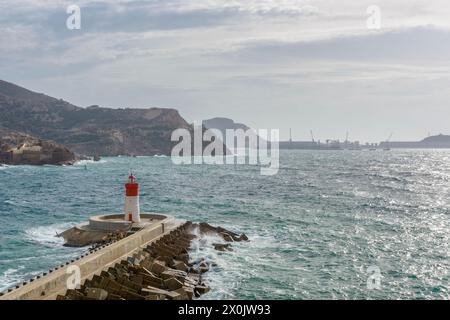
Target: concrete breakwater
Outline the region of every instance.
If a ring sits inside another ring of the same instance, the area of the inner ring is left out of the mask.
[[[92,251],[46,272],[4,293],[0,293],[0,300],[41,300],[64,299],[90,300],[95,299],[144,299],[148,300],[169,299],[194,299],[210,290],[202,275],[210,269],[211,265],[204,260],[190,261],[189,252],[193,240],[206,234],[214,234],[219,236],[227,243],[212,243],[213,248],[222,251],[231,251],[231,241],[248,240],[245,235],[238,235],[219,227],[215,228],[205,223],[196,224],[191,222],[184,222],[168,217],[164,218],[122,239],[103,244]],[[71,275],[70,270],[74,267],[79,268],[80,278],[79,286],[72,290],[68,289],[68,282]]]
[[[229,241],[237,241],[248,240],[245,235],[239,236],[222,228],[216,228],[203,223],[199,225],[187,222],[181,226],[127,258],[104,270],[98,275],[94,275],[92,279],[88,280],[78,289],[67,291],[65,295],[58,295],[57,300],[186,300],[191,300],[207,293],[210,289],[201,276],[212,267],[204,260],[190,262],[189,253],[190,242],[197,237],[194,233],[194,229],[201,234],[210,233],[216,233]],[[213,244],[216,249],[222,251],[229,250],[229,244]]]

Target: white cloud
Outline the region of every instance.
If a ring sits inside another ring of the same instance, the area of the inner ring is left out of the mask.
[[[405,104],[412,107],[417,117],[406,129],[411,137],[414,128],[418,128],[420,117],[439,122],[436,117],[419,110],[426,98],[438,112],[450,97],[442,87],[442,83],[448,83],[450,48],[450,3],[442,0],[376,0],[382,12],[382,30],[374,32],[366,29],[366,8],[374,1],[358,0],[344,1],[322,0],[119,0],[75,1],[82,7],[82,31],[68,31],[65,27],[66,7],[72,0],[18,0],[0,2],[0,73],[5,79],[26,85],[33,89],[67,99],[81,105],[98,104],[113,106],[147,106],[156,105],[177,107],[190,120],[208,116],[227,115],[256,127],[274,124],[282,127],[295,126],[297,118],[321,128],[331,136],[343,126],[354,127],[354,134],[363,134],[363,127],[349,121],[340,110],[351,111],[361,123],[372,117],[380,117],[380,129],[372,128],[374,134],[390,131],[387,122],[401,119]],[[321,123],[324,112],[333,117]],[[274,107],[281,110],[274,115]],[[374,108],[379,114],[373,116]]]
[[[10,26],[6,26],[1,30],[0,35],[0,54],[11,54],[25,50],[37,47],[39,43],[38,38],[31,26],[17,25]]]

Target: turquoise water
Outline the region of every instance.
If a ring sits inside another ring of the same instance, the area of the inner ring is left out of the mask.
[[[204,256],[218,264],[206,276],[213,290],[203,298],[244,299],[372,299],[449,298],[450,170],[450,151],[281,151],[279,174],[274,176],[261,176],[258,166],[173,165],[169,157],[105,158],[99,163],[81,163],[73,167],[33,166],[0,167],[0,286],[1,290],[79,255],[84,249],[65,248],[55,234],[95,214],[120,212],[123,205],[123,184],[130,170],[135,172],[141,184],[141,208],[145,211],[169,213],[179,218],[205,222],[248,234],[251,241],[247,243],[235,243],[233,253],[218,253],[201,244],[217,240],[206,238],[195,244],[194,256]],[[368,270],[378,269],[381,276],[375,287],[368,286],[371,274]]]

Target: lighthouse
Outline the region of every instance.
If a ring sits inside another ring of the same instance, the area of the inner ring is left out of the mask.
[[[129,181],[125,185],[126,192],[125,203],[125,220],[130,221],[134,223],[139,223],[140,221],[139,193],[139,183],[135,182],[135,178],[132,173],[129,177]]]

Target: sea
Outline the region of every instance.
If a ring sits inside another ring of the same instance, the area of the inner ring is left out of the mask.
[[[82,161],[73,166],[0,166],[0,292],[84,253],[87,248],[66,248],[56,234],[88,219],[92,215],[121,212],[124,204],[124,185],[130,172],[135,174],[141,186],[141,211],[171,214],[176,218],[207,223],[247,235],[250,241],[232,243],[233,252],[217,252],[210,244],[221,240],[213,237],[203,237],[192,244],[191,255],[193,259],[203,257],[213,264],[205,279],[213,289],[201,299],[450,299],[449,282],[450,259],[449,254],[450,220],[450,150],[334,151],[281,150],[279,174],[268,176],[261,175],[260,167],[253,165],[174,165],[169,157],[104,157],[100,162]]]

